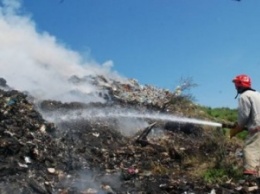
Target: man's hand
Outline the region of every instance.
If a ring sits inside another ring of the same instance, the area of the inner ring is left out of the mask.
[[[235,136],[242,131],[243,131],[243,127],[242,127],[237,123],[235,123],[234,127],[230,129],[230,139]]]

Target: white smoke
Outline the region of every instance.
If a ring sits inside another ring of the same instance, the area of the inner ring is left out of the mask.
[[[111,70],[113,63],[112,61],[108,61],[100,65],[92,59],[84,61],[82,56],[77,52],[70,49],[57,41],[55,37],[46,32],[38,32],[34,21],[27,15],[21,13],[21,5],[19,0],[2,0],[0,7],[0,76],[7,80],[7,84],[11,87],[18,90],[25,91],[38,98],[65,101],[99,101],[98,96],[89,96],[88,99],[84,95],[80,97],[76,91],[78,91],[82,94],[88,94],[93,93],[99,89],[92,84],[87,82],[76,85],[68,82],[68,78],[74,75],[79,77],[91,75],[92,76],[101,75],[108,78],[119,79],[123,79],[115,72]]]

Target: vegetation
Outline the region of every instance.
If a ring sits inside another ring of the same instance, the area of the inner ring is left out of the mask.
[[[238,179],[242,178],[242,173],[237,167],[233,166],[225,166],[221,168],[211,168],[204,172],[203,177],[206,182],[211,184],[216,183],[222,183],[227,181],[231,179]]]
[[[237,110],[235,109],[225,108],[227,107],[219,108],[202,107],[201,107],[203,111],[205,111],[209,116],[221,121],[224,120],[222,121],[235,122],[237,119]]]

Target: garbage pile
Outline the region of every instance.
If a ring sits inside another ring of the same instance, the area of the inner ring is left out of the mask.
[[[112,79],[105,78],[104,76],[86,76],[82,78],[76,77],[78,76],[74,76],[69,79],[71,83],[78,84],[88,82],[100,88],[100,96],[102,96],[107,100],[117,101],[123,103],[145,106],[147,107],[160,109],[164,109],[166,104],[170,100],[173,95],[179,95],[179,89],[173,93],[168,90],[159,88],[149,85],[140,85],[137,80],[133,79],[129,79],[122,82],[117,81]]]
[[[207,146],[212,138],[200,127],[195,130],[182,130],[182,125],[177,129],[169,125],[165,126],[161,123],[153,123],[144,129],[139,130],[134,136],[127,137],[114,128],[115,120],[111,119],[102,119],[90,120],[86,119],[62,121],[63,122],[52,123],[45,120],[39,111],[39,107],[49,107],[45,110],[51,111],[60,108],[70,110],[90,108],[82,103],[75,103],[65,104],[61,102],[47,101],[42,102],[42,106],[37,106],[31,102],[27,95],[18,91],[8,89],[4,81],[0,93],[0,176],[0,193],[33,194],[37,193],[43,194],[122,194],[169,193],[173,194],[186,193],[232,193],[237,192],[238,185],[231,183],[224,187],[219,185],[207,185],[200,179],[190,173],[191,169],[197,167],[185,162],[186,157],[196,157],[205,162],[210,155],[218,148],[218,144],[211,144],[210,150]],[[118,92],[118,95],[123,95],[123,92]]]

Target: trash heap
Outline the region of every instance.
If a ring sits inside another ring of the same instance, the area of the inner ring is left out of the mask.
[[[0,156],[0,193],[33,194],[37,193],[42,194],[122,194],[169,193],[173,194],[186,193],[232,193],[237,192],[238,184],[233,183],[223,186],[213,184],[209,185],[190,173],[196,166],[186,162],[186,158],[200,158],[203,163],[220,147],[217,143],[213,142],[211,137],[202,127],[173,125],[165,125],[161,123],[154,123],[130,137],[126,137],[114,128],[114,120],[106,119],[86,120],[88,119],[72,120],[53,123],[45,121],[39,111],[39,107],[45,107],[49,112],[57,109],[70,110],[91,108],[81,103],[70,103],[65,104],[61,102],[45,101],[39,106],[32,103],[26,94],[9,88],[4,84],[0,86],[6,89],[0,89]],[[118,92],[122,86],[117,88],[118,95],[123,95],[124,92]],[[193,131],[188,129],[195,127]]]
[[[160,88],[150,85],[145,85],[139,84],[137,80],[133,79],[122,80],[118,81],[114,79],[106,78],[100,75],[101,76],[87,76],[80,78],[76,76],[72,76],[69,81],[76,85],[79,84],[89,83],[99,88],[98,95],[104,98],[107,103],[112,105],[116,104],[120,104],[124,106],[130,105],[134,105],[134,107],[140,107],[158,111],[163,112],[170,112],[179,115],[185,115],[185,112],[191,112],[194,114],[191,116],[196,116],[197,118],[205,116],[203,113],[196,110],[196,105],[192,103],[187,103],[183,97],[184,96],[189,94],[184,94],[188,88],[193,86],[193,85],[184,81],[172,91],[165,89]],[[175,104],[171,104],[174,100]]]
[[[103,96],[106,100],[110,100],[119,102],[124,103],[144,106],[152,108],[163,109],[165,108],[166,103],[170,100],[172,96],[178,93],[180,91],[174,91],[177,93],[173,93],[168,90],[164,89],[157,88],[153,86],[149,85],[140,85],[137,80],[133,79],[124,80],[122,83],[113,79],[106,78],[103,76],[86,76],[82,78],[76,77],[78,76],[73,76],[68,80],[74,84],[80,84],[86,82],[90,83],[94,85],[100,89],[100,96]]]
[[[137,81],[135,80],[129,80],[129,84],[124,84],[118,85],[114,84],[111,89],[113,96],[117,99],[123,102],[126,102],[132,104],[138,104],[143,105],[149,107],[155,107],[161,109],[163,109],[165,105],[168,101],[170,98],[172,94],[167,90],[161,89],[148,85],[139,85]]]

